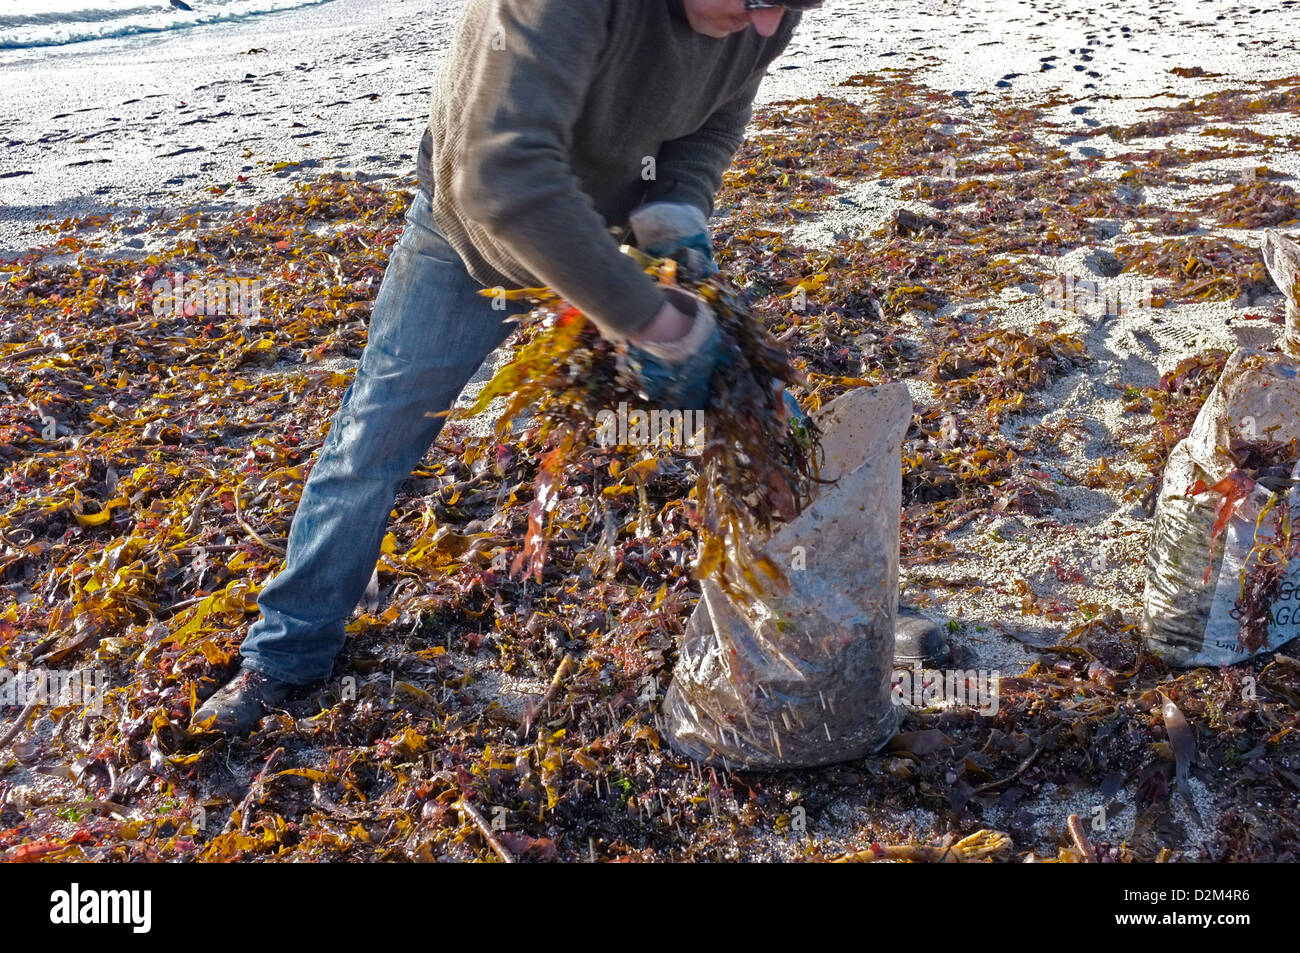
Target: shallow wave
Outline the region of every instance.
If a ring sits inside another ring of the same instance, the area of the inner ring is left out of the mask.
[[[65,0],[53,3],[44,0],[38,4],[18,4],[18,12],[0,14],[0,50],[64,45],[72,43],[192,28],[214,23],[236,21],[264,14],[323,4],[330,0],[187,0],[192,8],[190,12],[173,8],[164,0],[145,5],[138,0]]]
[[[83,22],[99,22],[138,16],[155,15],[168,8],[163,3],[135,3],[125,8],[120,5],[93,2],[89,0],[83,3],[67,4],[62,8],[50,9],[43,3],[42,8],[29,13],[0,13],[0,36],[5,36],[10,31],[19,27],[48,27]]]

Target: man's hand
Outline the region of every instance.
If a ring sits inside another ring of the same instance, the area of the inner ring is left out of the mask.
[[[711,309],[703,300],[681,289],[673,289],[668,292],[669,299],[650,324],[629,338],[628,359],[639,380],[644,397],[663,410],[702,410],[707,407],[713,371],[719,366],[722,337]]]
[[[693,205],[669,202],[653,202],[637,208],[628,217],[639,248],[648,255],[659,258],[675,258],[696,280],[718,273],[704,213]]]

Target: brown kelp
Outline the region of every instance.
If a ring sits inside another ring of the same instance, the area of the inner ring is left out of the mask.
[[[754,569],[760,570],[771,584],[781,585],[782,575],[760,546],[777,522],[792,519],[812,499],[818,479],[820,439],[812,419],[791,420],[780,386],[804,381],[786,353],[725,279],[681,280],[674,260],[653,260],[627,248],[658,282],[694,290],[711,308],[722,332],[722,356],[712,382],[695,496],[700,543],[696,578],[714,578],[729,591],[757,593],[762,585]],[[472,406],[457,413],[461,419],[485,412],[497,399],[505,402],[494,429],[502,437],[521,414],[532,414],[530,437],[538,440],[543,448],[525,543],[512,568],[540,581],[546,557],[550,512],[582,450],[598,441],[602,416],[645,400],[639,384],[617,347],[603,338],[585,315],[544,291],[538,308],[526,318],[517,355],[486,384]],[[658,427],[665,411],[647,409],[629,412],[631,445],[649,445],[639,467],[682,442],[680,431],[664,441]],[[639,440],[633,432],[639,423],[646,432]]]

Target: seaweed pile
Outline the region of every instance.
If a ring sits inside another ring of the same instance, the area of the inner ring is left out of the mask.
[[[1161,243],[1127,244],[1118,246],[1115,252],[1126,270],[1170,280],[1174,283],[1166,291],[1172,300],[1187,301],[1231,300],[1249,304],[1253,297],[1271,290],[1272,285],[1257,250],[1233,239],[1210,236],[1196,236],[1191,238],[1169,239]]]
[[[16,743],[0,750],[0,857],[7,860],[583,860],[928,857],[922,843],[951,834],[974,851],[1003,838],[959,839],[983,829],[1006,833],[998,858],[1295,860],[1300,827],[1296,804],[1300,665],[1283,653],[1223,671],[1173,672],[1142,651],[1133,617],[1098,604],[1065,605],[1020,580],[966,583],[1005,617],[1028,616],[1041,630],[1026,671],[1003,679],[996,715],[961,708],[912,710],[891,749],[857,763],[764,776],[702,770],[663,749],[652,719],[698,593],[694,456],[593,446],[567,459],[563,492],[545,493],[545,455],[583,404],[559,404],[547,441],[478,443],[455,421],[401,490],[380,563],[378,591],[354,618],[332,681],[268,717],[250,738],[229,745],[187,733],[190,711],[232,670],[260,588],[275,570],[302,483],[366,336],[365,322],[408,199],[405,188],[325,176],[237,217],[52,222],[50,244],[0,268],[0,377],[12,398],[0,407],[0,667],[97,669],[108,676],[103,718],[77,704],[0,712]],[[836,95],[763,107],[719,197],[718,260],[801,375],[790,388],[810,410],[852,388],[907,378],[925,392],[904,449],[904,561],[913,569],[949,558],[963,543],[956,531],[981,515],[1050,514],[1061,482],[1046,470],[1070,422],[1032,423],[1052,382],[1089,361],[1086,341],[1060,326],[1006,328],[1002,305],[1052,277],[1038,257],[1088,247],[1120,226],[1133,234],[1120,266],[1167,282],[1166,301],[1232,299],[1268,288],[1247,241],[1201,233],[1203,218],[1241,223],[1249,189],[1201,205],[1148,203],[1142,189],[1205,178],[1198,149],[1156,149],[1070,164],[1061,137],[1107,133],[1047,119],[1060,102],[960,111],[915,70],[855,77]],[[1077,481],[1117,493],[1127,466],[1157,473],[1222,369],[1222,354],[1193,356],[1157,386],[1129,391],[1130,446]],[[1258,116],[1297,110],[1295,77],[1216,97],[1119,132],[1128,140],[1175,128],[1233,142],[1240,157],[1296,148],[1286,137],[1249,135]],[[791,229],[836,204],[856,182],[879,181],[914,205],[870,234],[833,237],[820,248],[801,247]],[[224,276],[262,281],[260,315],[153,308],[156,281]],[[1209,828],[1194,840],[1178,797],[1190,779],[1215,805]],[[1061,810],[1062,798],[1084,798],[1108,820],[1079,836]],[[134,258],[105,251],[129,223],[153,249]],[[540,573],[511,574],[540,527],[547,541]],[[1256,165],[1274,217],[1295,201]]]

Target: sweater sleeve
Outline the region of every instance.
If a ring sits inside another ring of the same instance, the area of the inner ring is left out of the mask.
[[[463,139],[455,145],[452,194],[463,213],[489,232],[517,261],[590,318],[609,338],[623,338],[650,322],[667,298],[631,258],[621,253],[569,163],[573,132],[608,37],[611,0],[498,0],[489,30],[472,61],[476,74],[468,100],[458,105],[467,125]]]

